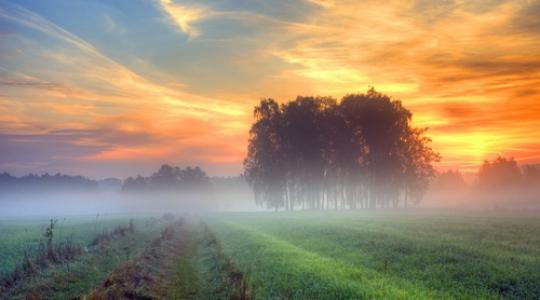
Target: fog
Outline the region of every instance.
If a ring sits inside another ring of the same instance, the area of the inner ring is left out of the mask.
[[[395,177],[373,182],[367,177],[359,177],[355,180],[342,180],[336,177],[322,178],[317,181],[310,178],[269,179],[265,181],[250,181],[243,176],[229,177],[208,177],[200,168],[182,168],[163,165],[158,171],[147,177],[139,176],[122,180],[117,179],[93,180],[79,176],[57,175],[31,175],[15,177],[5,173],[0,175],[0,217],[33,216],[56,216],[110,214],[151,214],[222,211],[288,211],[311,210],[361,210],[368,211],[378,209],[432,209],[458,211],[540,211],[540,169],[536,166],[518,166],[514,160],[499,158],[492,162],[486,162],[467,183],[459,171],[439,172],[423,185],[407,185],[407,181],[396,181]]]
[[[0,217],[37,216],[43,216],[48,217],[105,214],[124,214],[137,215],[191,212],[230,211],[262,211],[275,210],[261,205],[257,206],[254,199],[253,191],[246,186],[245,188],[212,189],[208,191],[176,192],[163,191],[155,192],[127,193],[120,191],[40,191],[3,193],[0,197]],[[420,203],[411,203],[407,209],[433,209],[455,211],[540,211],[540,197],[537,189],[510,189],[491,191],[481,191],[472,187],[468,187],[444,190],[437,190],[432,185]],[[324,204],[325,210],[335,210],[331,204]],[[341,210],[352,210],[350,206],[337,208]],[[294,210],[306,209],[300,205],[296,205]],[[356,210],[370,211],[357,207]],[[375,209],[394,209],[378,207]],[[403,205],[396,208],[403,209]]]
[[[229,191],[225,194],[221,191],[213,191],[204,194],[187,192],[183,193],[159,192],[153,192],[137,194],[127,194],[120,191],[77,192],[69,191],[18,192],[0,195],[0,217],[33,216],[63,216],[109,214],[154,214],[209,211],[254,211],[263,209],[256,206],[251,191],[245,190],[243,191]]]
[[[255,205],[252,191],[243,177],[208,177],[203,170],[197,167],[193,168],[189,167],[183,168],[162,165],[158,171],[147,177],[137,176],[122,180],[114,178],[109,178],[101,180],[94,180],[79,176],[57,174],[53,175],[47,174],[38,175],[32,174],[16,177],[6,173],[0,174],[0,216],[48,216],[111,214],[159,214],[171,212],[222,211],[252,211],[262,209]]]
[[[536,211],[540,212],[540,194],[538,189],[523,188],[501,189],[497,189],[490,191],[482,191],[470,186],[470,188],[454,190],[437,190],[431,189],[428,191],[419,207],[446,210],[473,211],[514,211],[518,212],[523,211]]]

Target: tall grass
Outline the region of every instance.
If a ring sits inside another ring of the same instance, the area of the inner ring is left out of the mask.
[[[12,269],[4,269],[0,274],[0,296],[17,286],[20,281],[36,276],[49,266],[63,264],[66,268],[68,273],[70,269],[70,263],[83,253],[88,251],[88,246],[80,242],[75,242],[72,237],[63,238],[59,233],[58,223],[58,219],[50,219],[47,226],[43,228],[41,237],[37,245],[29,244],[25,246],[20,261],[16,262]],[[90,244],[91,247],[97,247],[111,240],[122,237],[129,233],[133,233],[135,229],[133,220],[130,220],[128,225],[119,224],[110,231],[104,231],[96,235]]]

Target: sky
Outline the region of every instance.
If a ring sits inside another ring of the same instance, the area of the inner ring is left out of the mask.
[[[340,98],[346,94],[364,92],[371,87],[402,101],[412,112],[414,126],[428,127],[433,147],[443,158],[436,166],[439,170],[458,169],[464,172],[474,172],[484,159],[492,159],[499,155],[515,157],[519,163],[540,163],[540,1],[509,1],[487,0],[470,1],[432,0],[403,1],[261,0],[178,1],[170,0],[96,0],[0,1],[0,170],[17,175],[46,172],[76,174],[97,178],[152,174],[163,162],[180,166],[199,165],[211,175],[221,176],[241,174],[253,108],[261,98],[270,97],[282,102],[294,99],[298,95],[316,95]]]

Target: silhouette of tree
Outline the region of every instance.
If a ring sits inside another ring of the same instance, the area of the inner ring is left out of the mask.
[[[140,191],[152,192],[190,190],[200,190],[209,187],[210,183],[209,179],[204,171],[198,167],[191,167],[189,166],[184,169],[177,167],[173,167],[164,163],[158,170],[149,177],[138,176],[134,178],[130,177],[125,180],[121,189],[126,192],[142,192]]]
[[[335,99],[327,97],[299,97],[280,106],[273,99],[263,99],[254,111],[255,123],[251,126],[247,157],[244,162],[246,180],[254,188],[256,203],[276,209],[283,207],[291,211],[295,206],[311,209],[356,207],[397,206],[401,194],[419,200],[425,191],[429,180],[435,174],[432,165],[439,157],[428,145],[430,140],[424,136],[426,129],[417,129],[410,126],[412,114],[396,100],[370,89],[367,93],[347,95],[338,103]]]
[[[433,162],[440,160],[440,155],[427,145],[432,141],[424,135],[428,128],[411,128],[404,139],[404,148],[401,152],[401,161],[404,162],[402,175],[404,188],[404,206],[407,207],[409,198],[415,203],[420,202],[429,187],[430,179],[434,177],[436,172],[432,165]],[[396,201],[393,206],[398,206]]]
[[[94,191],[98,189],[98,182],[81,176],[72,176],[60,174],[51,175],[47,173],[41,175],[31,174],[19,177],[13,176],[7,173],[2,173],[0,176],[0,192],[7,193],[21,192],[24,193],[70,191]]]
[[[505,158],[500,156],[491,162],[487,160],[484,161],[478,172],[478,184],[480,188],[487,189],[500,189],[518,186],[522,179],[521,171],[516,161],[512,158]]]
[[[257,121],[252,127],[250,131],[251,137],[249,143],[247,156],[244,162],[245,168],[246,179],[253,187],[255,195],[255,200],[259,205],[264,203],[270,208],[278,209],[284,205],[283,197],[285,185],[286,169],[284,166],[285,161],[282,137],[282,114],[278,104],[272,99],[263,99],[254,111],[254,116]]]
[[[525,185],[531,187],[536,187],[540,186],[540,169],[538,166],[532,165],[526,165],[522,167],[523,179]]]
[[[435,181],[433,185],[435,189],[445,191],[459,190],[465,188],[467,185],[460,171],[458,170],[448,170],[438,174],[435,179]]]
[[[189,166],[184,169],[176,169],[179,171],[178,176],[181,183],[184,187],[191,188],[200,188],[205,187],[209,185],[209,179],[205,172],[201,168],[197,167],[191,167]]]

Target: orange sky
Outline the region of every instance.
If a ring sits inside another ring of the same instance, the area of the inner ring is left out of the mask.
[[[371,86],[402,101],[413,113],[416,126],[429,126],[434,148],[444,157],[437,167],[474,171],[482,160],[500,155],[513,156],[522,163],[540,163],[540,1],[390,1],[383,5],[380,1],[277,1],[272,3],[227,1],[217,2],[160,0],[120,5],[106,1],[87,2],[59,1],[54,4],[40,1],[2,2],[0,10],[0,169],[17,174],[32,172],[61,172],[99,177],[150,173],[163,162],[179,165],[198,164],[215,175],[233,175],[241,172],[253,107],[261,97],[273,97],[281,102],[299,95],[327,95],[340,97],[347,93],[364,92]]]

